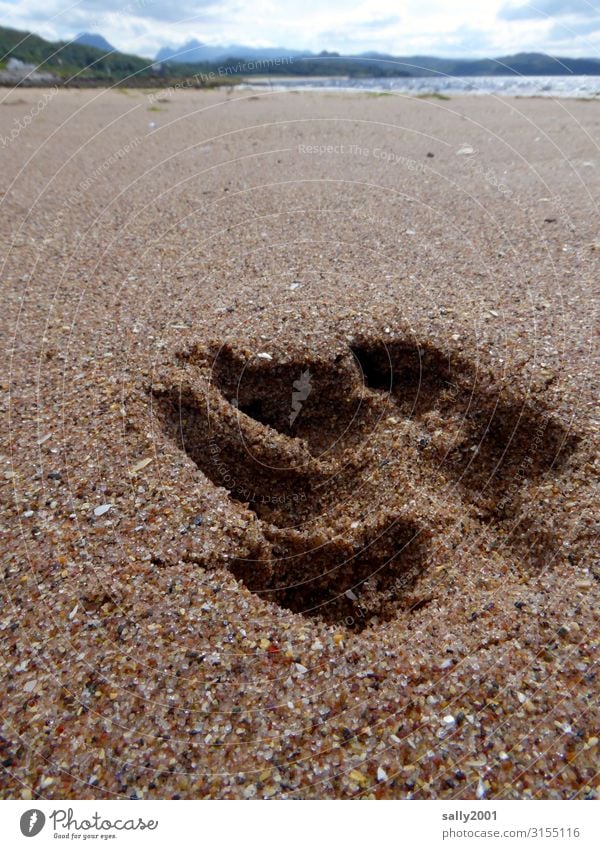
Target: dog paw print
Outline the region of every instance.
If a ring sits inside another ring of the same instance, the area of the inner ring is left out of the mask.
[[[290,610],[333,623],[350,623],[358,628],[391,618],[400,608],[416,604],[411,591],[430,564],[430,545],[438,534],[460,534],[464,515],[497,533],[526,499],[540,476],[556,474],[577,443],[564,427],[526,399],[497,391],[468,360],[454,358],[432,345],[419,345],[407,340],[384,342],[376,338],[357,338],[352,345],[331,355],[308,353],[277,360],[265,352],[251,353],[222,344],[198,346],[182,355],[169,385],[155,393],[165,431],[214,484],[226,489],[230,498],[258,522],[258,544],[230,564],[231,571],[255,593]]]

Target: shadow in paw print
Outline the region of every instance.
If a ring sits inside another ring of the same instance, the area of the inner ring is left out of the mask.
[[[553,473],[575,448],[576,440],[556,421],[525,399],[502,394],[471,364],[429,346],[362,338],[343,354],[326,359],[309,355],[278,363],[263,354],[251,355],[222,345],[199,347],[179,356],[179,364],[166,387],[154,390],[165,430],[213,483],[225,487],[232,499],[257,516],[261,543],[230,564],[231,571],[255,593],[288,609],[329,622],[345,622],[358,629],[395,616],[399,608],[410,608],[409,595],[427,567],[429,538],[474,504],[487,529],[499,525],[539,475]],[[419,492],[451,488],[455,484],[455,501],[430,519],[435,497],[419,508]],[[395,476],[381,477],[382,458],[392,453]],[[380,421],[393,422],[404,450],[389,450],[395,431]]]
[[[376,341],[368,341],[351,346],[351,350],[356,360],[366,386],[374,390],[391,395],[397,405],[405,416],[419,416],[436,405],[444,388],[449,385],[451,372],[449,358],[437,349],[408,342],[399,342],[387,344]]]
[[[254,592],[289,609],[330,622],[350,621],[359,630],[375,616],[388,619],[423,568],[426,535],[416,522],[399,511],[353,518],[337,516],[331,483],[351,491],[356,468],[351,462],[344,468],[344,458],[364,435],[374,413],[350,354],[330,363],[310,359],[281,366],[259,358],[246,358],[224,347],[217,354],[211,349],[192,352],[178,376],[178,386],[156,393],[163,424],[167,432],[213,482],[228,489],[230,497],[257,515],[264,543],[251,555],[231,563],[231,571]],[[310,393],[300,377],[309,372]]]
[[[244,357],[229,346],[215,346],[207,349],[199,356],[196,348],[196,361],[203,361],[210,369],[212,382],[241,412],[284,435],[302,440],[314,457],[339,454],[362,436],[367,399],[357,386],[355,366],[347,356],[339,356],[331,361],[309,356],[305,361],[273,362],[257,356]]]
[[[263,597],[295,612],[317,617],[329,623],[345,622],[360,631],[374,617],[387,620],[397,613],[398,605],[422,572],[425,555],[424,536],[418,526],[405,519],[384,515],[378,522],[365,524],[358,530],[335,537],[326,529],[295,530],[264,526],[263,531],[270,544],[272,572],[268,588],[255,577],[255,562],[247,559],[236,561],[231,567],[234,574]]]
[[[515,483],[519,488],[547,473],[559,470],[577,446],[577,438],[535,405],[522,398],[492,390],[483,375],[478,375],[474,365],[447,355],[432,346],[403,343],[384,344],[372,341],[352,347],[366,385],[376,391],[390,393],[403,414],[421,423],[429,433],[443,472],[458,482],[466,493],[492,514],[501,515],[508,501],[505,495],[508,490],[514,493]]]

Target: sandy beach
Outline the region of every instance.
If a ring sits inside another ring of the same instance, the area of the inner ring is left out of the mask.
[[[597,458],[599,378],[596,311],[599,273],[600,107],[597,102],[483,96],[438,98],[346,93],[252,91],[34,90],[0,90],[0,252],[3,350],[1,447],[2,681],[0,685],[1,798],[294,798],[535,799],[598,798],[598,661]]]

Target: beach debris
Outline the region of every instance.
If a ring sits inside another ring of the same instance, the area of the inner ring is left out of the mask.
[[[267,360],[271,360],[273,359],[272,355],[266,352],[261,352],[256,355],[258,359],[259,358]]]
[[[153,458],[146,458],[141,460],[134,465],[131,470],[131,474],[135,474],[145,468],[151,463]]]
[[[52,435],[53,434],[49,433],[37,440],[38,447],[39,446],[43,445],[46,441],[50,439]]]
[[[112,505],[110,504],[104,504],[94,508],[94,517],[100,517],[107,513],[111,509]]]
[[[456,155],[470,155],[474,153],[474,149],[472,146],[468,145],[463,145],[456,153]]]

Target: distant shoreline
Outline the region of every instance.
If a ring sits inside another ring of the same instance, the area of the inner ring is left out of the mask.
[[[112,82],[104,78],[90,79],[74,78],[66,81],[48,75],[41,79],[37,76],[20,80],[4,78],[0,72],[0,88],[9,89],[135,89],[157,92],[172,92],[187,90],[207,91],[215,89],[266,90],[369,94],[382,96],[394,94],[445,99],[466,96],[538,97],[595,100],[600,99],[600,76],[579,75],[547,76],[481,76],[459,77],[433,75],[428,77],[360,78],[341,75],[300,77],[287,75],[225,76],[196,75],[191,77],[144,77],[136,76]]]
[[[249,90],[275,90],[363,93],[375,95],[408,95],[446,99],[453,97],[490,95],[524,97],[540,97],[597,100],[600,96],[600,76],[577,75],[549,76],[543,75],[517,76],[513,75],[475,76],[463,77],[437,75],[391,78],[357,78],[346,76],[327,77],[261,76],[244,77],[239,85]]]

